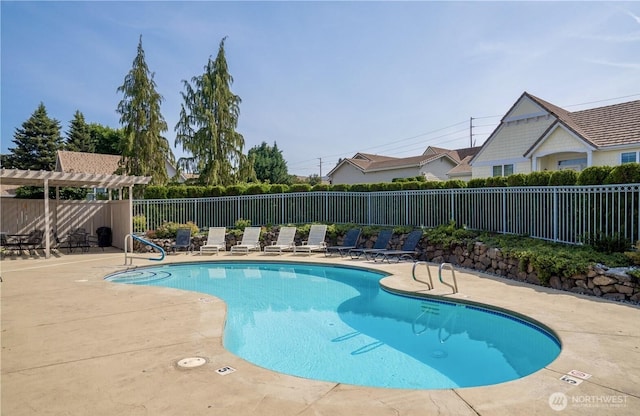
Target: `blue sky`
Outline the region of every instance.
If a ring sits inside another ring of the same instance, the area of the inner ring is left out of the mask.
[[[640,99],[640,2],[159,2],[13,2],[1,1],[1,151],[6,154],[15,132],[43,101],[50,117],[60,120],[64,136],[76,110],[80,110],[88,121],[120,128],[116,107],[122,96],[116,90],[132,66],[140,34],[150,70],[154,72],[158,91],[164,98],[161,111],[170,128],[165,135],[173,145],[181,101],[182,81],[201,74],[210,56],[216,57],[220,40],[227,35],[225,47],[230,72],[234,79],[233,92],[242,98],[238,131],[245,136],[245,151],[264,142],[279,145],[291,173],[305,175],[319,173],[321,157],[323,175],[333,168],[340,157],[350,157],[358,151],[399,157],[419,155],[429,145],[454,149],[469,146],[469,117],[474,117],[475,144],[481,145],[511,105],[525,91],[572,111]],[[185,155],[181,148],[173,149],[176,157]]]

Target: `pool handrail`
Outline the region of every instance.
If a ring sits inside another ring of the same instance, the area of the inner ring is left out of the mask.
[[[124,239],[124,245],[125,265],[132,264],[132,259],[137,258],[143,259],[147,259],[153,261],[162,261],[165,257],[166,253],[164,249],[154,243],[134,234],[127,234]],[[136,240],[145,245],[147,245],[159,251],[160,257],[155,257],[135,256],[129,255],[128,244],[131,239],[131,249],[133,253],[133,240]]]
[[[427,290],[432,290],[434,287],[430,269],[428,263],[429,262],[422,261],[418,261],[413,263],[412,274],[413,280],[424,284],[428,286],[430,288]],[[429,282],[424,281],[417,278],[416,275],[416,267],[421,264],[425,264],[428,274]]]
[[[450,263],[445,262],[440,264],[439,269],[438,276],[441,283],[449,287],[453,290],[453,294],[458,293],[458,289],[457,282],[455,274],[455,270],[452,264]],[[442,270],[446,267],[447,267],[451,270],[452,274],[453,284],[449,284],[449,283],[443,281],[442,276]]]

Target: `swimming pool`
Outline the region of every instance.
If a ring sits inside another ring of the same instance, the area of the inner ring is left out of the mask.
[[[385,274],[360,268],[284,262],[200,262],[139,269],[117,273],[106,278],[113,282],[169,287],[206,293],[223,299],[227,304],[227,319],[224,332],[224,347],[233,353],[257,365],[279,372],[312,379],[375,387],[421,389],[437,389],[490,385],[520,378],[539,370],[555,359],[560,351],[560,342],[540,325],[499,311],[473,305],[403,296],[386,292],[380,288],[379,281]]]

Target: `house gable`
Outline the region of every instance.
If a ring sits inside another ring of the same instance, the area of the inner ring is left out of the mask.
[[[517,173],[528,173],[530,169],[530,162],[524,155],[530,147],[533,142],[542,136],[557,119],[553,113],[541,105],[541,103],[528,93],[524,93],[505,115],[500,124],[489,137],[470,163],[474,171],[479,173],[475,176],[492,176],[488,174],[492,166],[501,165],[518,165]]]

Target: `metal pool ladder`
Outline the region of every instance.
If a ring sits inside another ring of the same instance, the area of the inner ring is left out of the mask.
[[[413,280],[425,284],[430,288],[427,290],[432,290],[434,286],[428,262],[420,261],[414,263],[412,270],[412,274]],[[438,274],[439,281],[443,284],[451,288],[454,294],[458,292],[457,280],[455,274],[455,269],[451,263],[444,262],[440,264]],[[419,264],[425,264],[428,274],[429,281],[419,280],[416,276],[416,269]],[[452,278],[453,284],[448,283],[442,280],[442,270],[447,267],[452,273]]]

